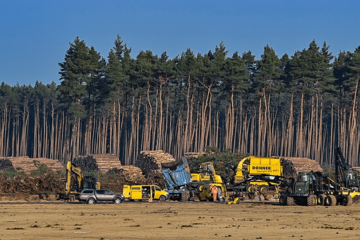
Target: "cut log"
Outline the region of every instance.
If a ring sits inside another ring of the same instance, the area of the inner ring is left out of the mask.
[[[318,172],[323,172],[323,170],[319,163],[316,161],[308,158],[292,157],[280,157],[282,166],[283,166],[283,175],[284,177],[293,178],[297,178],[298,173],[301,172],[311,172],[309,171]]]
[[[140,152],[139,156],[136,162],[135,166],[140,168],[145,176],[147,177],[145,178],[151,178],[158,177],[162,178],[161,169],[161,163],[175,161],[175,159],[171,154],[163,152],[162,150],[158,150],[154,151],[144,151]]]

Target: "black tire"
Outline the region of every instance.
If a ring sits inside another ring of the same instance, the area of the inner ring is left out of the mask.
[[[116,198],[114,201],[115,204],[119,204],[123,202],[122,201],[120,198]]]
[[[286,199],[286,203],[288,206],[292,206],[296,205],[296,203],[294,197],[289,197],[289,195]]]
[[[307,206],[313,206],[317,205],[317,196],[315,195],[311,195],[307,197]]]
[[[282,194],[279,199],[279,204],[282,205],[287,205],[287,196],[283,194]]]
[[[184,193],[181,193],[181,200],[182,202],[186,202],[187,200],[187,195],[184,191]]]
[[[166,198],[163,194],[161,197],[160,195],[159,201],[164,202],[166,201]]]
[[[324,206],[325,205],[326,195],[324,194],[320,194],[319,196],[318,194],[317,203],[319,205]]]
[[[94,204],[96,202],[94,198],[90,198],[87,200],[87,204]]]
[[[333,195],[328,195],[327,198],[327,205],[330,206],[335,206],[337,202],[337,200],[335,196]]]
[[[350,195],[346,195],[348,196],[344,197],[344,204],[342,205],[347,206],[351,206],[353,201],[352,200],[351,196]]]

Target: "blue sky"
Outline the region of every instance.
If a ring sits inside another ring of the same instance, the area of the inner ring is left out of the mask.
[[[306,1],[278,0],[256,1],[229,0],[217,1],[176,0],[159,1],[153,0],[135,1],[106,0],[102,1],[84,0],[80,1],[0,0],[0,83],[34,85],[37,80],[46,84],[54,81],[59,84],[59,62],[63,62],[66,51],[77,35],[89,46],[93,46],[106,59],[109,51],[114,45],[114,41],[118,33],[127,45],[132,48],[132,57],[135,59],[140,50],[149,50],[159,55],[165,51],[172,58],[191,48],[195,53],[206,53],[213,49],[223,41],[229,52],[229,58],[237,50],[240,54],[249,50],[259,59],[267,43],[280,57],[287,52],[291,56],[296,51],[307,47],[314,38],[320,47],[325,40],[335,56],[341,50],[352,51],[360,45],[360,1],[336,1],[330,0]]]

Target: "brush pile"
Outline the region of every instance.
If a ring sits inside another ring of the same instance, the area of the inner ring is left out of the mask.
[[[32,194],[61,191],[63,187],[63,182],[59,180],[52,174],[46,173],[36,177],[25,176],[27,177],[23,178],[19,176],[15,176],[13,179],[9,177],[4,176],[0,176],[0,182],[1,180],[0,189],[0,193],[7,194],[17,193]]]
[[[184,156],[187,160],[188,164],[190,167],[190,168],[194,167],[192,166],[195,161],[196,164],[196,162],[200,156],[206,155],[205,154],[205,152],[186,152],[184,155]],[[199,166],[193,166],[196,168]]]
[[[139,156],[136,162],[135,166],[140,168],[147,179],[148,178],[154,178],[158,177],[162,178],[161,169],[161,163],[163,163],[175,161],[175,159],[171,154],[163,152],[162,150],[158,150],[154,151],[144,151],[140,152]]]
[[[283,167],[283,173],[284,177],[292,178],[296,178],[299,172],[311,172],[309,171],[318,172],[323,172],[323,170],[320,165],[319,163],[314,160],[308,158],[290,157],[281,157],[281,163]]]
[[[3,158],[1,159],[0,160],[0,171],[3,171],[8,170],[13,171],[15,170],[14,166],[13,166],[11,161],[7,158]]]

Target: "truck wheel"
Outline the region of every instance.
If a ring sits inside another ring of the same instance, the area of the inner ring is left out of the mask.
[[[162,195],[161,197],[160,195],[159,201],[164,202],[166,201],[166,197]]]
[[[343,205],[346,206],[351,206],[352,204],[352,199],[350,195],[347,195],[344,200]]]
[[[328,195],[327,198],[327,202],[328,204],[326,205],[331,206],[335,206],[337,202],[337,200],[335,196],[333,195]]]
[[[317,205],[317,196],[315,195],[311,195],[307,197],[307,206],[313,206]]]
[[[287,203],[287,196],[282,194],[279,199],[279,204],[282,205],[286,205]]]
[[[318,194],[317,203],[319,205],[324,206],[325,204],[326,195],[324,194],[320,194],[319,196]]]
[[[286,200],[286,204],[289,206],[293,206],[296,205],[294,197],[290,197],[288,196]]]
[[[181,193],[181,200],[182,202],[186,202],[187,200],[187,194],[185,193]]]
[[[114,201],[115,204],[120,204],[122,202],[120,198],[116,198]]]
[[[90,198],[87,200],[87,204],[94,204],[95,203],[95,199],[94,198]]]

